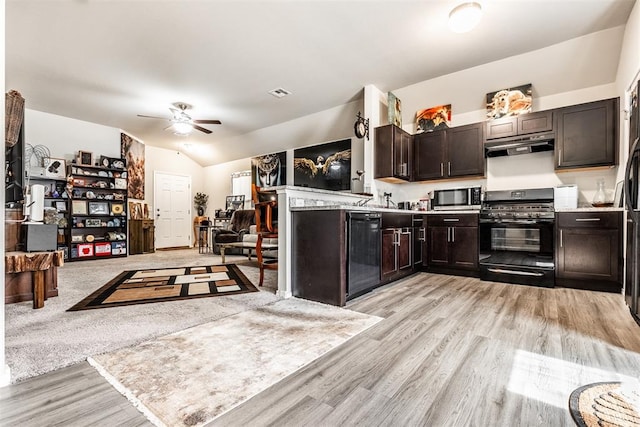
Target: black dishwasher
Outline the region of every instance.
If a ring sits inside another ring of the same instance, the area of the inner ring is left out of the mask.
[[[357,212],[347,212],[348,228],[347,232],[348,242],[347,299],[351,299],[368,291],[380,283],[381,214],[377,213]]]

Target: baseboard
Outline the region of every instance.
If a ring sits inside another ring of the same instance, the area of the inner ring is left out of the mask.
[[[4,368],[0,374],[0,387],[4,387],[10,385],[11,381],[10,368],[8,365],[5,365]]]

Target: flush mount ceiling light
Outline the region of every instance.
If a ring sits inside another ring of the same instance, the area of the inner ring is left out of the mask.
[[[480,4],[476,2],[468,2],[459,5],[452,10],[449,15],[449,27],[453,32],[460,33],[470,32],[479,22],[482,16],[482,9]]]

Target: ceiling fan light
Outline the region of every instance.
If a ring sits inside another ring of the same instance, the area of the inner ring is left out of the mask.
[[[480,21],[482,16],[482,9],[480,4],[476,2],[468,2],[459,5],[452,10],[449,15],[449,27],[453,32],[460,33],[470,32]]]
[[[190,123],[182,122],[177,122],[173,124],[174,133],[177,135],[184,136],[190,135],[189,134],[193,131],[193,127]]]

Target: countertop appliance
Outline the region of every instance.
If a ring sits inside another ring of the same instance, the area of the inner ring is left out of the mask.
[[[347,212],[348,235],[347,292],[347,299],[353,298],[369,290],[380,282],[381,254],[381,213]]]
[[[433,210],[467,210],[480,209],[481,205],[481,201],[482,191],[481,187],[472,187],[468,188],[447,189],[439,190],[434,190],[432,199],[431,200],[431,206]]]
[[[576,184],[566,185],[558,186],[554,188],[554,207],[556,210],[567,209],[573,209],[577,208],[578,200],[578,188]]]
[[[627,213],[626,268],[625,269],[625,300],[635,320],[640,324],[640,181],[640,116],[638,106],[638,96],[640,96],[640,81],[637,82],[635,103],[632,103],[630,115],[630,125],[629,140],[631,144],[629,156],[625,170],[625,176],[623,185],[625,205]]]
[[[549,188],[529,189],[486,192],[480,213],[480,277],[484,280],[548,287],[555,287],[554,234],[555,213],[554,208],[554,188]]]

